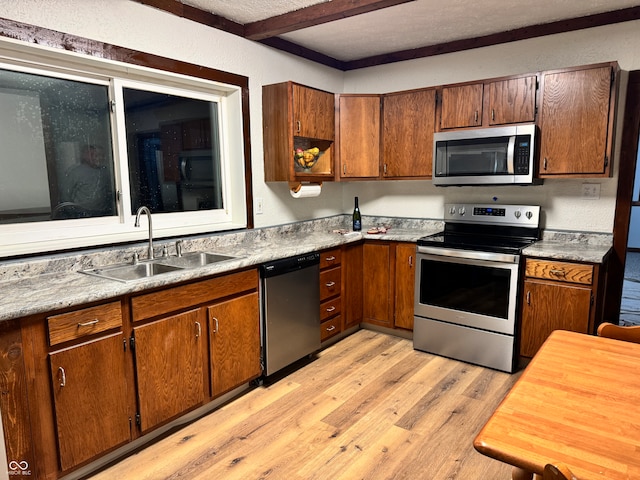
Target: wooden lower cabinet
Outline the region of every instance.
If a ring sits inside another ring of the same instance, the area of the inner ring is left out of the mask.
[[[525,274],[521,312],[520,354],[525,357],[533,357],[552,331],[558,329],[568,330],[583,333],[594,333],[596,315],[600,310],[596,303],[599,267],[595,265],[535,259],[525,259]]]
[[[395,290],[394,327],[413,330],[414,314],[415,280],[416,250],[416,245],[412,243],[398,243],[395,246]]]
[[[142,434],[202,404],[205,399],[205,376],[203,372],[203,363],[206,350],[205,324],[198,308],[139,326],[134,327],[135,349],[134,347],[136,381],[139,410],[138,420]]]
[[[320,296],[320,337],[322,342],[342,332],[342,301],[344,288],[342,280],[344,272],[342,265],[342,248],[327,250],[320,253],[320,272],[319,276]]]
[[[53,393],[60,470],[65,471],[129,441],[131,437],[127,404],[127,386],[125,370],[125,352],[123,347],[124,335],[120,332],[106,337],[50,353],[51,388]]]
[[[212,396],[217,396],[256,378],[261,374],[259,320],[259,300],[257,291],[228,300],[207,307],[207,314],[209,326],[209,344],[211,355],[211,384]]]
[[[343,325],[345,330],[353,327],[361,323],[363,319],[364,288],[363,275],[363,243],[356,243],[354,244],[349,244],[343,247],[342,256],[343,286],[343,292],[342,296],[345,300],[341,307],[343,319]]]
[[[364,291],[364,322],[391,328],[413,329],[413,310],[415,263],[415,243],[369,241],[364,244],[363,261]]]

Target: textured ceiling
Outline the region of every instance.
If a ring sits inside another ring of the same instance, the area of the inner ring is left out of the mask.
[[[301,29],[279,35],[283,39],[341,61],[348,61],[405,50],[446,43],[453,41],[474,38],[524,27],[575,18],[627,8],[640,6],[640,0],[538,0],[534,1],[514,0],[417,0]],[[324,2],[316,0],[179,0],[184,4],[218,15],[243,25],[291,12]]]

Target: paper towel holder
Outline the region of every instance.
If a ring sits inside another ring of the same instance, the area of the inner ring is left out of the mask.
[[[289,186],[290,190],[294,193],[298,193],[302,187],[303,186],[303,182],[289,182]],[[323,182],[307,182],[308,185],[316,184],[322,187]]]

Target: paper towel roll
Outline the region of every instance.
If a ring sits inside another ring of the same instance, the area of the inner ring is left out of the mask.
[[[311,184],[307,185],[302,185],[296,190],[289,190],[293,198],[299,198],[316,197],[320,195],[321,191],[321,184]]]

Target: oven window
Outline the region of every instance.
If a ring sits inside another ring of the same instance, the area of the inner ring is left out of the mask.
[[[420,304],[429,305],[461,311],[507,319],[508,313],[511,271],[504,269],[423,259],[421,267],[420,290]]]

